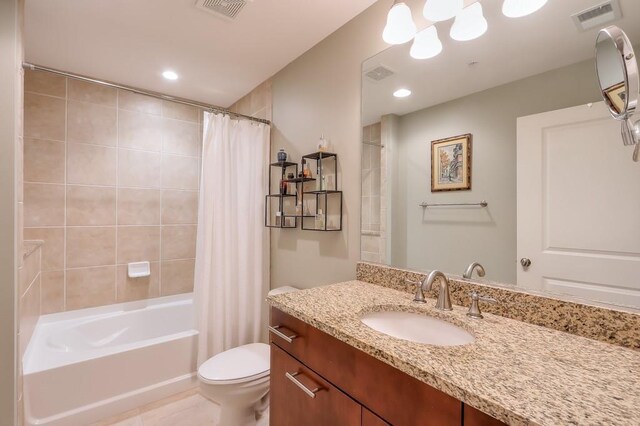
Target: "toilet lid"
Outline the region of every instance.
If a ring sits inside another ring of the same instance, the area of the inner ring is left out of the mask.
[[[198,374],[202,380],[207,382],[226,383],[248,381],[263,377],[269,374],[270,364],[270,349],[269,345],[262,343],[253,343],[231,349],[218,354],[208,360],[201,365],[198,370]]]

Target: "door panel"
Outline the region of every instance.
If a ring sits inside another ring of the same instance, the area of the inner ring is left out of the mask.
[[[640,166],[632,161],[630,148],[623,146],[620,137],[620,123],[611,119],[603,103],[599,102],[590,106],[586,105],[518,118],[517,162],[518,258],[530,258],[532,263],[527,270],[518,265],[518,285],[528,288],[549,291],[619,305],[640,306]]]

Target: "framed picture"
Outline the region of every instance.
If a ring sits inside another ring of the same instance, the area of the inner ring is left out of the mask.
[[[444,139],[432,141],[431,146],[431,192],[445,191],[466,190],[471,190],[471,176],[472,134],[465,134]]]
[[[624,110],[626,101],[626,87],[624,82],[621,82],[610,87],[604,90],[606,95],[614,109],[619,113],[620,113]]]

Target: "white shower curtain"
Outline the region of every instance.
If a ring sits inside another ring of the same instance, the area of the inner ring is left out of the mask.
[[[215,354],[233,347],[259,341],[261,334],[261,319],[269,276],[269,249],[268,232],[264,225],[264,196],[267,184],[269,145],[269,126],[245,120],[233,120],[227,115],[204,112],[202,167],[198,219],[194,298],[197,326],[199,331],[198,366]]]

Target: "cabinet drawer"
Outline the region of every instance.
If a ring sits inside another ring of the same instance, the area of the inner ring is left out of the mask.
[[[281,426],[324,426],[328,425],[341,426],[361,426],[361,406],[328,382],[307,368],[276,345],[271,343],[270,400],[270,424]]]
[[[272,307],[271,317],[272,325],[280,325],[299,335],[290,343],[271,333],[271,342],[282,348],[301,362],[373,412],[391,425],[441,426],[454,425],[458,426],[462,424],[462,402],[426,384],[311,326]]]
[[[303,360],[308,352],[308,348],[310,343],[308,337],[308,331],[311,327],[306,323],[295,318],[276,309],[272,308],[270,316],[269,337],[269,342],[274,343],[299,360]]]

